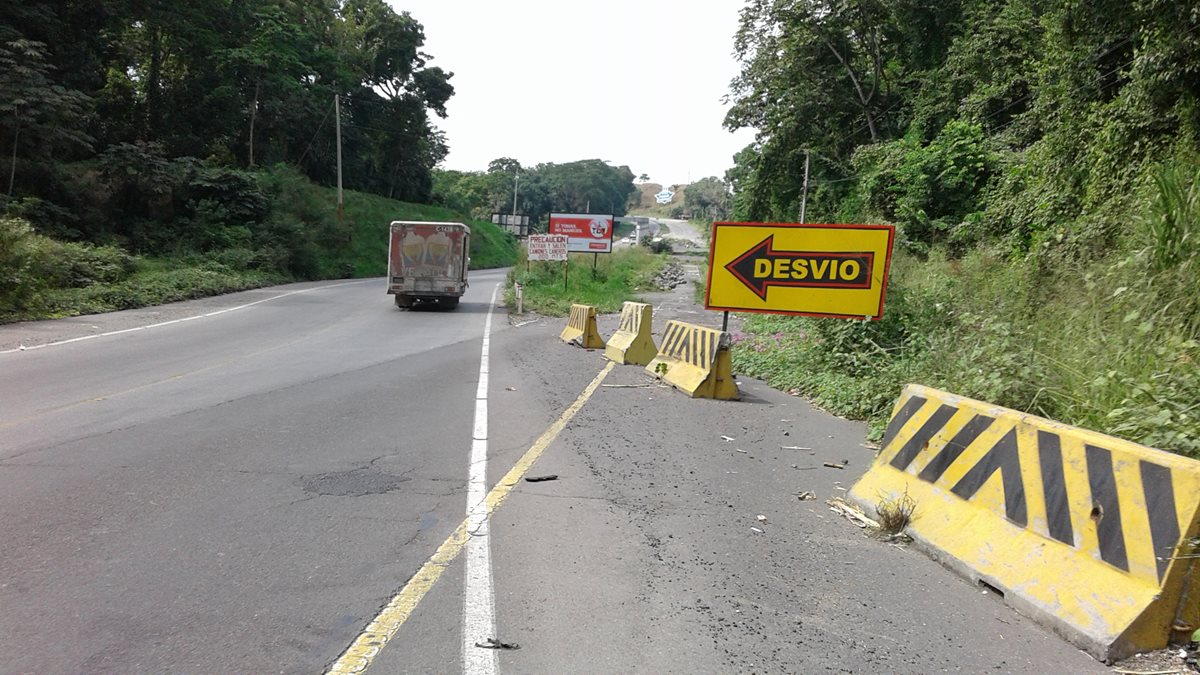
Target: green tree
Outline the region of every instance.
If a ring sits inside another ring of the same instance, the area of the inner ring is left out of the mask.
[[[707,177],[687,185],[684,189],[685,202],[694,217],[698,217],[708,220],[726,220],[731,214],[731,196],[729,187],[722,179],[715,177]]]
[[[18,157],[22,155],[37,161],[49,160],[56,149],[65,147],[90,148],[93,140],[82,129],[92,101],[85,95],[56,83],[51,78],[51,68],[46,59],[46,45],[26,39],[9,29],[0,28],[0,122],[10,154],[7,194],[11,196],[14,190]]]

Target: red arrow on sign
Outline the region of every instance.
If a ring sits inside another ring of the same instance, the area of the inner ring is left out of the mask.
[[[836,289],[867,289],[871,287],[874,257],[874,252],[777,251],[774,246],[772,234],[728,264],[724,267],[765,302],[770,286]]]

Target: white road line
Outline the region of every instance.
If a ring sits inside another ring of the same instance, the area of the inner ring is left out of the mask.
[[[345,282],[326,285],[284,293],[257,301],[211,312],[153,324],[125,329],[77,337],[38,345],[26,346],[5,350],[0,350],[0,354],[28,351],[67,344],[104,337],[151,329],[219,315],[244,309],[257,305],[290,296],[339,286],[372,282],[376,279]]]
[[[486,675],[499,672],[495,650],[476,647],[476,643],[496,637],[495,609],[486,500],[487,494],[488,415],[487,398],[489,367],[490,334],[494,307],[500,284],[493,291],[484,329],[476,402],[473,438],[470,458],[467,509],[468,533],[462,627],[463,671],[466,675]]]

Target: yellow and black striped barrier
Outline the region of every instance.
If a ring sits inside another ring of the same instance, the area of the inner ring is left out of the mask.
[[[606,346],[598,331],[596,321],[596,311],[595,306],[572,304],[567,324],[559,337],[565,342],[578,344],[588,349],[600,349]]]
[[[722,331],[673,320],[667,323],[657,355],[647,366],[647,370],[668,383],[696,398],[735,399],[741,397],[732,374],[729,334]]]
[[[1200,462],[1093,432],[921,386],[909,384],[897,402],[876,463],[853,488],[850,495],[864,507],[907,493],[917,504],[908,532],[946,566],[1000,591],[1018,609],[1037,618],[1097,658],[1109,661],[1166,645],[1173,629],[1200,625],[1200,571],[1193,541],[1200,533]]]
[[[618,364],[646,365],[657,355],[657,348],[651,335],[652,313],[652,306],[648,304],[630,302],[626,301],[623,306],[618,329],[608,341],[605,350],[605,356]]]

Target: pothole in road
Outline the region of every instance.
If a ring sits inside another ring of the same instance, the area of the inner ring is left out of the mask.
[[[384,473],[372,467],[365,467],[346,471],[324,473],[301,477],[302,488],[307,492],[323,496],[337,496],[356,497],[387,493],[397,489],[411,478]]]

